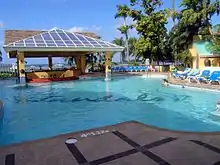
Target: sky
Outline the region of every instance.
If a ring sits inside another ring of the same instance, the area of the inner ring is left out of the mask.
[[[100,36],[107,41],[112,41],[116,37],[120,37],[121,35],[117,29],[118,26],[123,23],[121,19],[115,19],[114,16],[117,10],[116,5],[121,4],[128,4],[130,0],[105,0],[107,1],[96,0],[90,1],[92,0],[1,0],[0,21],[0,49],[4,42],[4,30],[8,29],[25,30],[49,30],[55,27],[60,28],[65,30],[82,31],[94,32]],[[47,63],[47,59],[31,59],[33,60],[27,59],[28,64],[32,64]],[[172,0],[163,0],[164,3],[163,8],[171,8],[172,4]],[[12,63],[15,61],[8,59],[3,50],[3,63]],[[213,19],[213,23],[217,25],[217,15]],[[169,19],[167,26],[168,30],[171,26],[171,22]],[[176,0],[176,7],[178,8],[180,0]],[[134,30],[130,32],[130,35],[136,35]],[[61,61],[57,58],[54,63]],[[120,57],[115,57],[116,62]]]

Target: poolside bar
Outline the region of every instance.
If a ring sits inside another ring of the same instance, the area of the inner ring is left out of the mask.
[[[109,81],[111,74],[111,52],[121,52],[125,48],[99,39],[86,36],[81,34],[68,32],[61,29],[56,29],[51,31],[43,32],[38,32],[38,34],[32,35],[28,37],[24,37],[14,41],[13,42],[9,42],[3,46],[9,57],[17,59],[17,64],[18,76],[21,83],[30,82],[46,82],[57,81],[76,80],[80,76],[85,74],[86,66],[86,55],[97,52],[105,52],[105,60],[106,58],[105,66],[105,70],[106,74],[105,79]],[[48,69],[33,70],[29,71],[25,70],[25,58],[48,58]],[[65,68],[61,69],[53,69],[53,57],[73,57],[75,60],[76,67]]]

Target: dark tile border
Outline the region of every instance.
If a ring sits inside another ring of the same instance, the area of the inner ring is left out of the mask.
[[[124,141],[130,145],[135,148],[139,148],[141,146],[135,142],[134,141],[130,139],[126,136],[120,132],[119,131],[116,131],[112,132],[112,133],[117,136]]]
[[[143,147],[146,149],[150,149],[164,144],[172,141],[177,140],[177,138],[167,137],[169,138],[165,138],[152,143],[144,145]]]
[[[220,161],[217,162],[212,165],[220,165]]]
[[[76,144],[66,144],[67,147],[70,151],[79,164],[80,165],[98,165],[112,161],[117,159],[135,154],[140,152],[141,153],[148,157],[159,164],[166,165],[170,165],[169,163],[164,160],[160,157],[148,150],[148,149],[156,147],[172,141],[176,140],[176,138],[171,138],[171,137],[156,141],[152,143],[142,146],[138,144],[120,132],[118,131],[114,131],[113,134],[121,139],[127,143],[134,148],[126,151],[111,155],[98,159],[90,161],[87,161],[85,157],[83,155],[75,145]]]
[[[218,153],[219,155],[220,153],[220,148],[218,148],[209,144],[199,141],[195,140],[190,140],[190,141],[203,147],[213,151],[214,152]]]
[[[76,144],[66,144],[67,147],[75,158],[79,164],[88,164],[88,162],[84,156],[83,155],[78,149],[75,145]]]
[[[103,158],[98,159],[90,162],[91,165],[97,165],[109,162],[120,158],[134,154],[138,152],[139,151],[134,150],[136,149],[133,149],[126,151],[113,155],[107,156]]]
[[[140,152],[148,157],[159,164],[167,165],[171,165],[169,163],[164,160],[163,159],[152,152],[146,149],[148,149],[153,148],[164,144],[172,141],[176,140],[176,138],[171,138],[171,137],[160,140],[149,144],[147,144],[142,147],[138,144],[120,132],[119,131],[116,131],[112,133],[114,134],[133,147],[139,152]]]
[[[9,154],[5,156],[5,165],[15,165],[15,154]]]
[[[170,164],[155,154],[149,151],[143,151],[142,153],[154,161],[161,165],[172,165]]]

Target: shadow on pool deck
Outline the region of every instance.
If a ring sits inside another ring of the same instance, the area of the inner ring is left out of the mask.
[[[0,165],[97,165],[101,164],[106,165],[168,165],[216,165],[220,164],[220,133],[195,133],[171,131],[155,128],[136,122],[126,122],[120,124],[79,132],[61,135],[51,138],[21,143],[0,148]],[[65,141],[70,138],[74,138],[78,140],[75,144],[66,144]]]

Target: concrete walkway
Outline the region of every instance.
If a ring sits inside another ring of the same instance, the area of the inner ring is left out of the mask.
[[[176,85],[186,86],[190,87],[194,87],[204,89],[219,90],[220,90],[220,85],[216,84],[218,85],[211,84],[199,83],[194,82],[190,82],[187,80],[175,79],[174,77],[170,76],[168,76],[168,79],[169,83]]]
[[[216,165],[220,164],[220,133],[197,133],[177,132],[154,128],[137,122],[127,122],[121,124],[94,129],[75,133],[66,134],[51,138],[23,143],[0,148],[0,164],[3,165],[101,165],[99,164],[108,165]],[[66,140],[70,138],[78,139],[76,143],[67,144]]]

